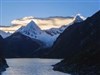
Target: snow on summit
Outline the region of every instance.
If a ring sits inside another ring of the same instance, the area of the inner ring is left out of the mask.
[[[52,45],[56,38],[56,36],[52,36],[48,34],[44,31],[39,28],[37,24],[33,21],[29,22],[26,26],[23,26],[16,31],[17,32],[19,32],[31,38],[37,39],[41,41],[48,47],[49,45],[49,47],[52,46]]]
[[[80,22],[85,20],[86,18],[81,15],[82,14],[77,14],[74,18],[74,22]]]
[[[24,33],[29,35],[36,34],[40,34],[41,33],[41,29],[39,28],[35,22],[32,21],[25,26],[24,27],[22,26],[18,31],[24,32]]]

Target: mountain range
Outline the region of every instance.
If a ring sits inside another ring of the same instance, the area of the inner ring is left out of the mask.
[[[37,19],[42,20],[44,24],[42,25],[47,24],[48,24],[48,21],[45,23],[44,19],[45,20],[49,20],[51,22],[50,20],[53,19],[55,20],[54,17],[51,17],[47,19],[30,17],[27,17],[20,19],[12,21],[13,25],[12,28],[15,27],[14,32],[12,33],[7,33],[3,31],[0,31],[1,34],[0,39],[0,67],[2,67],[5,69],[7,66],[7,64],[4,58],[4,57],[9,58],[29,58],[33,57],[38,58],[62,58],[64,59],[60,62],[54,65],[53,66],[53,70],[59,71],[72,74],[75,75],[100,75],[100,10],[92,16],[86,19],[79,14],[74,17],[68,17],[67,16],[67,20],[72,19],[70,22],[63,25],[60,24],[57,18],[60,18],[58,17],[56,18],[59,24],[57,24],[55,23],[49,26],[49,29],[44,29],[45,27],[45,25],[43,29],[41,28],[43,27],[40,22],[37,22],[41,24],[37,24],[33,19]],[[60,19],[62,20],[66,19],[66,17],[61,17]],[[4,30],[2,27],[0,28],[3,30]],[[17,26],[19,28],[16,30]],[[23,23],[27,23],[26,25]],[[26,22],[30,21],[29,22],[29,23]],[[56,21],[52,21],[55,22],[57,22]],[[6,36],[6,37],[4,36],[5,34]],[[9,31],[8,29],[7,31]],[[1,72],[1,68],[0,70]],[[59,26],[56,26],[57,25]],[[9,30],[9,27],[8,28]]]
[[[6,26],[5,24],[5,26],[1,26],[0,29],[0,30],[4,30],[2,31],[13,33],[20,28],[20,27],[25,26],[31,21],[34,21],[41,29],[42,30],[46,30],[52,28],[58,28],[62,26],[63,25],[67,25],[73,22],[75,18],[77,15],[74,17],[75,16],[71,17],[73,16],[64,17],[60,16],[56,16],[44,18],[37,18],[32,16],[26,17],[21,18],[17,19],[11,21],[11,25],[10,26]],[[86,19],[84,17],[78,14],[82,19]]]
[[[77,23],[83,21],[84,21],[83,17],[79,16],[81,15],[76,15],[73,21],[72,23],[71,21],[71,23],[67,25],[63,25],[59,28],[53,28],[45,30],[42,30],[33,20],[28,23],[27,25],[23,26],[22,26],[17,30],[13,33],[5,33],[4,31],[4,34],[8,34],[10,35],[6,37],[2,37],[4,38],[5,41],[5,45],[4,54],[6,57],[30,57],[41,56],[46,54],[51,50],[49,50],[52,46],[59,35],[69,26],[75,23]],[[26,18],[23,20],[27,20]],[[17,26],[16,24],[15,28]],[[3,36],[3,34],[1,35]]]

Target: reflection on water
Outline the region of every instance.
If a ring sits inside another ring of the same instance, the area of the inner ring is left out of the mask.
[[[36,59],[32,58],[34,59],[7,59],[7,62],[10,67],[4,72],[3,71],[2,75],[69,75],[67,74],[55,71],[52,70],[52,66],[50,65],[52,65],[60,61],[61,60],[55,59]]]

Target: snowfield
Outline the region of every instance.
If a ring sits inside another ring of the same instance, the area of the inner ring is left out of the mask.
[[[56,71],[53,71],[52,68],[54,67],[50,66],[56,64],[56,63],[61,61],[61,59],[38,59],[32,58],[30,59],[7,59],[7,62],[9,66],[9,67],[5,72],[4,71],[2,75],[71,75],[69,74]]]

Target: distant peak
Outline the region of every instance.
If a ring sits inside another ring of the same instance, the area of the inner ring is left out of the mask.
[[[25,34],[32,36],[34,36],[41,33],[42,31],[41,30],[36,23],[32,20],[32,21],[29,22],[26,26],[19,29],[18,31]]]
[[[36,29],[40,29],[36,23],[32,20],[27,24],[27,27]]]
[[[86,18],[82,16],[82,15],[78,13],[78,15],[77,13],[75,17],[74,18],[74,22],[80,22],[85,20]]]
[[[75,17],[78,18],[80,18],[84,20],[87,18],[83,17],[79,12],[78,15],[77,13]]]

